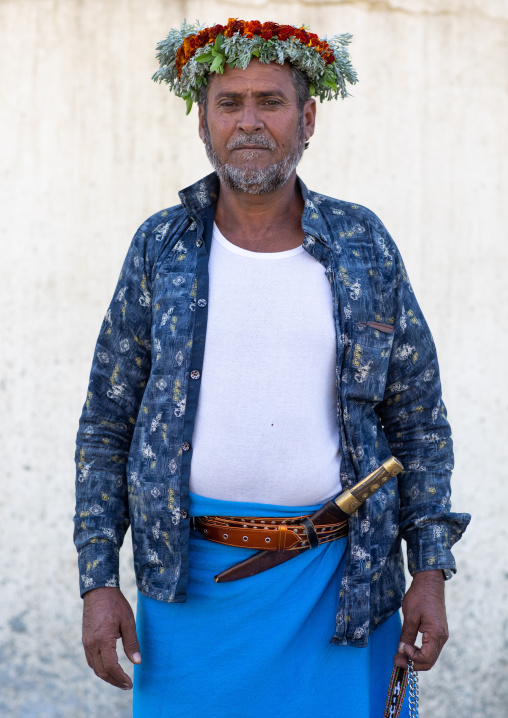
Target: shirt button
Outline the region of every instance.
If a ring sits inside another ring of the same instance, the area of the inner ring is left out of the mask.
[[[192,370],[190,374],[190,376],[191,378],[196,380],[200,378],[200,372],[197,370]]]
[[[205,307],[207,303],[207,300],[205,299],[199,299],[197,302],[198,306],[201,307]]]
[[[188,514],[186,510],[181,510],[180,515],[182,519],[186,519],[188,516]]]
[[[203,242],[199,237],[196,241],[196,245],[197,247],[201,247],[203,244]]]
[[[186,441],[186,442],[183,443],[182,446],[183,451],[189,451],[191,447],[190,443]]]

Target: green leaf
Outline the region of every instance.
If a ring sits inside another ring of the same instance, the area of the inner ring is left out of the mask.
[[[224,37],[222,34],[218,34],[215,41],[214,46],[217,51],[221,51],[224,41]]]
[[[332,89],[337,90],[337,86],[335,77],[334,73],[330,70],[328,69],[325,74],[321,84],[327,87],[334,88]]]
[[[192,108],[193,102],[192,98],[189,96],[185,98],[186,104],[186,114],[187,116],[190,112]]]
[[[316,93],[316,89],[314,85],[312,84],[310,84],[309,89],[309,93],[311,97],[315,95]]]
[[[225,60],[225,55],[219,54],[218,54],[213,61],[210,67],[210,72],[216,72],[216,71],[220,72],[222,68],[222,66]]]
[[[210,62],[213,60],[213,56],[211,52],[207,53],[205,53],[200,55],[195,58],[196,62],[200,62],[202,63],[206,62]]]
[[[260,58],[260,54],[259,50],[254,50],[252,51],[251,52],[251,56]]]

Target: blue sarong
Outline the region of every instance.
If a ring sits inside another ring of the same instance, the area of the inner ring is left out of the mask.
[[[142,663],[134,668],[133,718],[180,718],[203,714],[210,718],[246,718],[263,715],[276,715],[281,718],[309,715],[322,715],[328,718],[382,718],[391,672],[400,634],[400,618],[396,612],[370,636],[368,647],[360,648],[332,644],[347,538],[339,539],[305,552],[285,563],[254,576],[218,585],[213,576],[247,557],[256,551],[211,542],[191,528],[189,542],[189,571],[186,603],[168,603],[155,600],[138,593],[137,624]],[[314,512],[319,506],[289,506],[217,500],[191,493],[190,515],[271,516],[297,516]],[[405,704],[400,718],[409,715]]]

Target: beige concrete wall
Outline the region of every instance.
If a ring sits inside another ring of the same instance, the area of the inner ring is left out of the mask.
[[[1,279],[1,341],[0,642],[0,715],[10,717],[129,716],[129,696],[99,681],[87,668],[80,645],[80,610],[72,532],[75,430],[85,393],[94,343],[131,236],[148,214],[175,203],[177,190],[209,171],[196,131],[196,109],[186,120],[183,103],[152,82],[155,43],[185,17],[217,22],[235,16],[310,24],[318,33],[350,31],[356,36],[351,51],[361,80],[351,100],[319,106],[318,129],[299,171],[307,184],[318,191],[365,204],[379,214],[399,244],[440,352],[444,389],[458,454],[454,488],[455,509],[474,513],[473,525],[455,551],[460,572],[447,588],[451,637],[437,669],[421,676],[423,716],[493,718],[505,715],[508,699],[506,525],[506,387],[507,227],[508,3],[504,0],[417,0],[262,2],[127,0],[1,0],[0,5]],[[135,593],[127,546],[122,560],[124,588],[133,601]]]

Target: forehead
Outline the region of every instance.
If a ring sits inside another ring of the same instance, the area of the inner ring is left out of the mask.
[[[226,67],[223,74],[212,73],[209,77],[209,95],[212,100],[223,94],[232,93],[244,95],[273,92],[284,95],[290,100],[296,101],[296,92],[292,81],[290,64],[286,62],[282,65],[275,63],[262,63],[254,57],[245,70]]]

